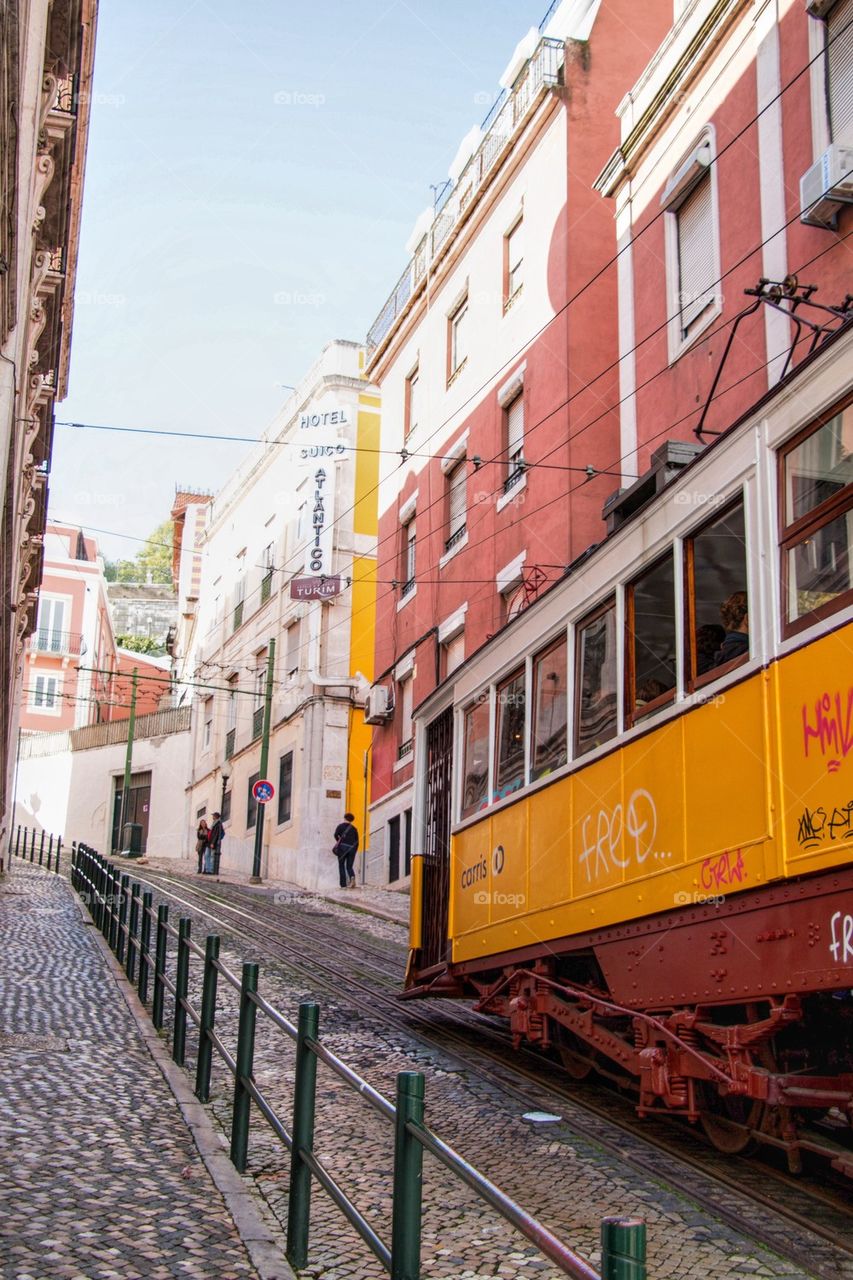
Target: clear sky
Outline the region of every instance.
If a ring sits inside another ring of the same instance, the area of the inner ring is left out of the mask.
[[[297,384],[326,342],[336,337],[362,340],[406,263],[405,243],[419,213],[433,199],[429,184],[442,182],[463,135],[486,115],[516,42],[544,16],[548,0],[243,0],[242,4],[217,0],[101,0],[68,399],[57,407],[57,420],[258,436],[288,394],[279,384]],[[169,514],[175,485],[219,489],[247,447],[56,428],[49,514],[96,529],[144,537]],[[111,558],[132,556],[141,543],[97,532],[102,551]]]

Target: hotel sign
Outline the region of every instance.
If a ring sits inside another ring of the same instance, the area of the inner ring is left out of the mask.
[[[348,410],[342,406],[336,409],[322,412],[305,412],[300,415],[299,426],[301,430],[309,430],[334,426],[348,425],[350,421]]]
[[[341,577],[336,575],[331,577],[305,577],[291,580],[290,587],[291,598],[295,600],[306,600],[313,599],[328,600],[340,594],[342,590]]]
[[[306,554],[305,571],[306,575],[328,577],[332,575],[335,467],[319,465],[313,473],[313,499],[308,502],[311,515],[309,542]]]

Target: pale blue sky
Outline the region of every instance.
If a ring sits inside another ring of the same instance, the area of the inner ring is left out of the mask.
[[[405,242],[419,213],[431,200],[430,184],[442,182],[462,136],[485,116],[516,42],[544,16],[548,0],[319,0],[244,0],[242,6],[220,0],[101,0],[71,363],[70,396],[57,410],[57,419],[123,426],[258,435],[288,394],[276,384],[297,383],[327,341],[335,337],[362,340],[406,262]],[[169,514],[175,483],[217,489],[243,456],[245,447],[59,429],[55,435],[50,514],[96,528],[143,536]],[[107,556],[132,556],[140,543],[97,533]]]

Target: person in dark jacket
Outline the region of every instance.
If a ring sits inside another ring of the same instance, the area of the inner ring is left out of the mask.
[[[224,828],[221,819],[221,815],[217,812],[213,812],[213,823],[208,834],[208,846],[211,852],[212,860],[212,870],[211,874],[218,875],[221,852],[221,847],[224,836]]]
[[[355,888],[354,864],[359,845],[359,834],[357,829],[354,825],[354,815],[347,812],[344,816],[344,821],[337,826],[334,833],[335,842],[334,851],[338,859],[339,869],[339,880],[341,888]]]
[[[699,626],[696,631],[696,674],[701,675],[712,669],[718,661],[717,656],[725,640],[726,634],[725,629],[721,624],[711,623]]]
[[[748,600],[746,591],[736,591],[721,605],[721,616],[726,633],[725,638],[716,656],[717,665],[725,663],[749,654]]]

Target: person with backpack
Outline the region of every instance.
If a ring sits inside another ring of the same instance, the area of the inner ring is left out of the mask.
[[[359,845],[359,834],[357,829],[354,825],[354,815],[350,813],[345,813],[343,822],[336,827],[334,834],[335,843],[333,847],[333,853],[338,857],[339,871],[340,888],[354,888],[356,884],[354,869],[355,858]]]

